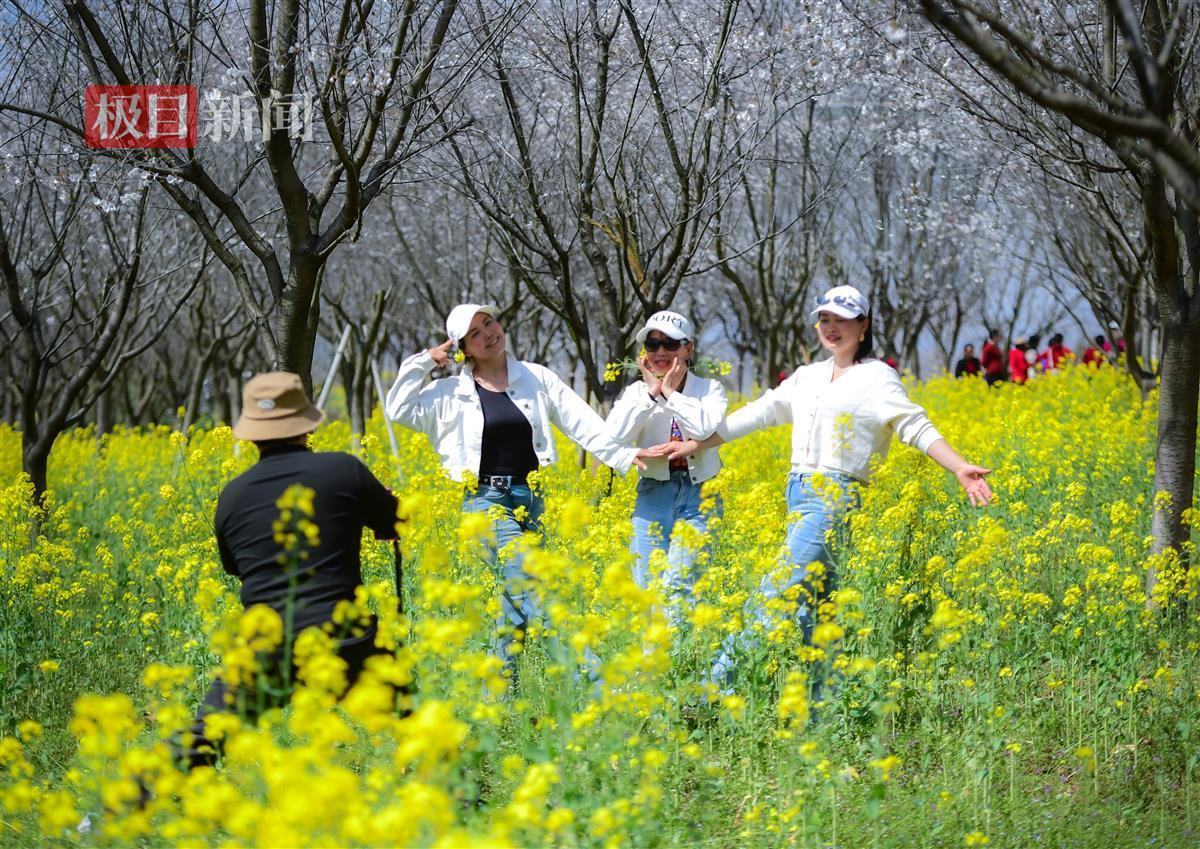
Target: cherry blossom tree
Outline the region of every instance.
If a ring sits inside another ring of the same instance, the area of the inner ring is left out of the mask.
[[[412,161],[453,128],[442,121],[446,108],[477,62],[463,40],[471,25],[457,0],[410,0],[397,4],[354,3],[347,0],[251,0],[243,10],[220,2],[190,3],[183,18],[167,7],[142,2],[96,5],[76,0],[68,3],[19,8],[12,48],[3,54],[8,76],[41,83],[7,88],[0,110],[61,131],[67,142],[81,147],[88,128],[81,125],[78,107],[85,84],[173,84],[198,86],[220,110],[209,116],[218,139],[191,149],[151,148],[108,150],[117,161],[149,173],[204,237],[211,252],[228,271],[271,366],[298,372],[309,383],[326,263],[339,246],[359,234],[367,211]],[[223,130],[258,127],[258,144],[223,137]],[[491,30],[502,33],[509,10],[489,15]]]
[[[922,0],[912,3],[945,39],[928,47],[963,68],[955,76],[980,78],[1011,101],[1038,108],[1046,123],[1067,138],[1095,141],[1075,145],[1084,155],[1071,163],[1094,172],[1123,174],[1135,196],[1148,259],[1148,284],[1154,291],[1162,344],[1153,528],[1156,552],[1179,558],[1189,535],[1182,515],[1193,503],[1200,376],[1200,124],[1200,66],[1194,53],[1200,41],[1200,16],[1194,2],[1175,0],[1141,4],[1118,0],[1095,4],[1017,0],[1000,4],[970,0]],[[1159,574],[1153,567],[1147,574],[1147,594],[1152,605]],[[1067,143],[1038,145],[1046,155],[1060,156]],[[1008,115],[997,111],[997,120],[1007,123]]]

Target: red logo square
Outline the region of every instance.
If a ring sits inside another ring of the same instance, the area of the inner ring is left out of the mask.
[[[143,149],[150,148],[194,148],[197,143],[197,91],[195,86],[142,85],[122,86],[92,86],[85,87],[85,103],[84,114],[86,143],[93,148]]]

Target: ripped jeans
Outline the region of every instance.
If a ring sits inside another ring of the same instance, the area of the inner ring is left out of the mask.
[[[686,524],[700,534],[708,534],[710,522],[723,514],[719,496],[709,511],[701,508],[701,486],[692,482],[687,469],[672,471],[667,482],[644,477],[638,482],[636,503],[633,513],[633,536],[630,549],[638,556],[633,568],[633,579],[642,590],[648,587],[652,577],[649,572],[650,555],[656,550],[665,550],[667,557],[661,580],[668,603],[666,613],[673,626],[678,626],[682,615],[681,606],[694,604],[694,586],[698,577],[696,563],[698,556],[708,546],[694,547],[672,534],[678,524]]]
[[[522,650],[526,633],[531,623],[545,620],[536,579],[524,570],[524,551],[510,549],[499,576],[501,585],[501,612],[496,624],[493,652],[503,663],[511,681],[516,682],[517,658]],[[475,492],[469,490],[464,494],[463,512],[486,512],[494,507],[501,507],[505,513],[493,522],[495,541],[487,546],[493,568],[500,567],[500,551],[526,532],[542,536],[541,519],[545,504],[540,494],[533,493],[528,485],[515,483],[506,488],[480,484]],[[596,680],[600,659],[589,649],[585,651],[584,668],[589,680]],[[552,656],[565,660],[566,652],[558,638],[549,638],[546,645]],[[522,506],[524,510],[519,519],[517,514]]]
[[[711,670],[710,679],[722,692],[729,691],[736,676],[739,660],[758,650],[764,637],[778,627],[780,615],[788,615],[802,634],[805,645],[811,645],[815,614],[821,602],[833,592],[837,583],[833,547],[829,538],[832,530],[836,545],[845,542],[848,512],[860,506],[859,481],[848,475],[829,472],[820,474],[827,482],[820,492],[814,485],[812,473],[793,473],[789,475],[786,493],[788,512],[785,568],[772,572],[761,583],[757,593],[747,602],[742,630],[726,637]],[[790,614],[780,613],[777,598],[789,602]],[[820,696],[820,681],[814,681],[814,699]]]

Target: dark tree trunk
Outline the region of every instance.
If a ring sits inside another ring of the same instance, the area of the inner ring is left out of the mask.
[[[96,402],[95,411],[96,435],[98,439],[111,432],[113,423],[112,406],[112,389],[105,391],[99,395]]]
[[[1172,550],[1183,557],[1188,533],[1181,514],[1193,505],[1197,428],[1197,406],[1200,387],[1200,293],[1195,292],[1196,278],[1185,279],[1185,244],[1200,241],[1200,235],[1193,230],[1181,235],[1178,224],[1195,226],[1192,216],[1176,216],[1162,176],[1151,171],[1141,183],[1145,228],[1150,247],[1163,351],[1160,367],[1160,385],[1152,528],[1155,554]],[[1152,566],[1146,574],[1147,605],[1152,608],[1157,606],[1152,594],[1159,578]],[[1131,339],[1126,356],[1133,356]],[[1157,493],[1166,493],[1165,502]]]
[[[213,415],[215,423],[233,424],[232,405],[228,389],[228,379],[223,376],[219,370],[214,373],[213,389],[214,393],[213,404]]]
[[[1156,496],[1152,524],[1156,551],[1172,550],[1182,553],[1190,531],[1182,520],[1182,511],[1192,506],[1195,478],[1197,423],[1197,408],[1200,401],[1200,321],[1186,321],[1182,315],[1168,319],[1164,314],[1162,373],[1160,386],[1157,448],[1155,458],[1154,492],[1169,494],[1169,501],[1164,503]],[[1147,596],[1153,607],[1152,593],[1160,577],[1152,566],[1147,572],[1146,583]]]
[[[370,418],[375,402],[375,394],[374,382],[370,362],[368,361],[362,374],[357,376],[353,388],[361,420],[360,425],[362,429],[356,433],[365,433],[367,424]]]
[[[346,414],[350,423],[352,434],[360,436],[365,433],[366,415],[363,408],[361,386],[357,378],[361,369],[362,350],[356,339],[348,344],[339,368],[339,376],[344,392]]]
[[[242,388],[239,367],[234,363],[230,363],[226,377],[228,388],[226,395],[229,407],[227,420],[231,425],[235,423],[241,412],[241,400]]]
[[[30,476],[33,487],[33,504],[41,506],[48,488],[48,462],[52,441],[38,439],[28,431],[22,433],[23,465],[24,471]]]
[[[280,299],[278,311],[279,320],[276,332],[278,355],[277,369],[298,374],[311,398],[313,390],[312,379],[312,368],[319,314],[319,302],[318,297],[323,267],[316,259],[297,259],[287,285]]]
[[[181,425],[181,431],[186,434],[198,418],[199,410],[202,400],[204,383],[208,374],[211,360],[211,355],[202,358],[196,365],[189,384],[184,416]]]

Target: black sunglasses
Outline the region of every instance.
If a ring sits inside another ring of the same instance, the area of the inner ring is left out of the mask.
[[[685,340],[669,339],[646,339],[644,346],[647,352],[654,352],[662,348],[668,351],[677,351]]]

